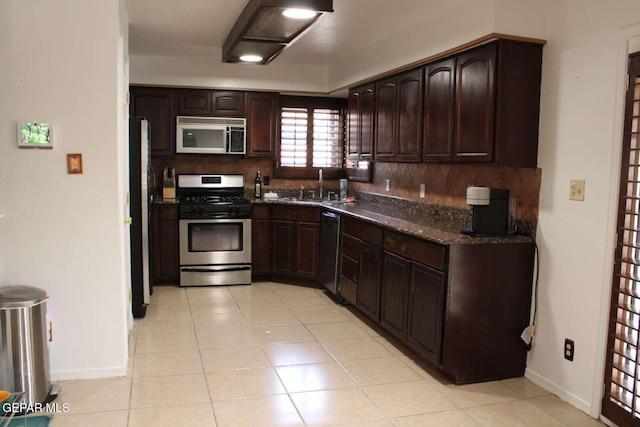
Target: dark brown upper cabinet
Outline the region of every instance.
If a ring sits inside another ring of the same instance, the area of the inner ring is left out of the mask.
[[[423,87],[422,69],[417,69],[378,81],[375,86],[375,160],[382,161],[417,162],[421,161],[422,155]]]
[[[211,92],[213,91],[202,89],[181,89],[178,93],[178,115],[202,116],[211,115]]]
[[[491,163],[500,166],[525,167],[537,167],[538,132],[542,54],[542,45],[538,44],[506,40],[498,40],[426,66],[424,90],[425,95],[423,160],[427,162],[458,162]]]
[[[455,72],[456,60],[451,58],[428,65],[425,70],[424,89],[425,93],[424,106],[424,132],[423,140],[424,144],[423,157],[424,162],[446,162],[452,160],[455,122]]]
[[[426,64],[421,68],[386,77],[375,82],[350,90],[348,159],[360,159],[364,158],[365,128],[373,124],[374,158],[378,161],[415,162],[453,162],[486,163],[500,166],[523,167],[537,167],[538,134],[543,43],[500,39],[463,51]],[[368,105],[375,106],[372,120],[366,121],[363,88],[374,86],[373,96]]]
[[[277,127],[279,112],[278,93],[256,92],[251,92],[247,94],[247,157],[258,158],[267,158],[276,159],[276,154]]]
[[[246,92],[228,91],[213,91],[211,95],[211,114],[218,116],[245,117],[246,113],[245,103],[246,103]]]
[[[374,125],[375,89],[375,84],[369,84],[353,89],[349,91],[349,116],[347,152],[348,158],[354,160],[373,160]]]
[[[145,117],[149,122],[150,144],[151,155],[155,157],[166,157],[174,155],[175,149],[175,90],[167,88],[145,87],[132,86],[130,89],[130,116]]]
[[[456,90],[454,152],[454,160],[461,162],[492,162],[494,158],[494,129],[496,90],[495,83],[495,70],[497,49],[496,45],[489,45],[460,55],[457,59],[456,70]]]
[[[245,117],[246,113],[245,106],[246,93],[235,91],[219,91],[203,89],[180,89],[178,93],[178,115],[203,116],[218,116]]]

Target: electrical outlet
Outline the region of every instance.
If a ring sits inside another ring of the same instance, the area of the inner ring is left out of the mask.
[[[569,199],[576,201],[584,201],[585,193],[585,180],[570,180],[570,190]]]
[[[385,181],[385,189],[386,191],[390,191],[390,181],[391,180],[387,179]]]
[[[573,361],[574,357],[575,348],[575,344],[573,340],[567,338],[565,339],[564,348],[564,357],[566,360]]]
[[[420,198],[425,198],[425,184],[420,184]]]

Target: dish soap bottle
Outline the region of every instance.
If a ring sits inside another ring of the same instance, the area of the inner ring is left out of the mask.
[[[255,180],[255,185],[254,196],[257,200],[258,199],[262,197],[262,181],[260,175],[260,171],[258,171]]]

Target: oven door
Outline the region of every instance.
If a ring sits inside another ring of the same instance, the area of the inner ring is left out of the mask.
[[[251,284],[251,219],[181,219],[179,231],[180,243],[180,286],[199,286]]]
[[[180,252],[180,266],[187,266],[226,265],[232,264],[239,265],[251,263],[251,219],[180,219],[179,224]]]

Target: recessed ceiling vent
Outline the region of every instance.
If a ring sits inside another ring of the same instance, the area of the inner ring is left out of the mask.
[[[238,63],[254,63],[266,65],[274,59],[282,50],[291,44],[306,32],[324,13],[333,12],[333,0],[250,0],[233,27],[223,47],[222,56],[223,62]]]

